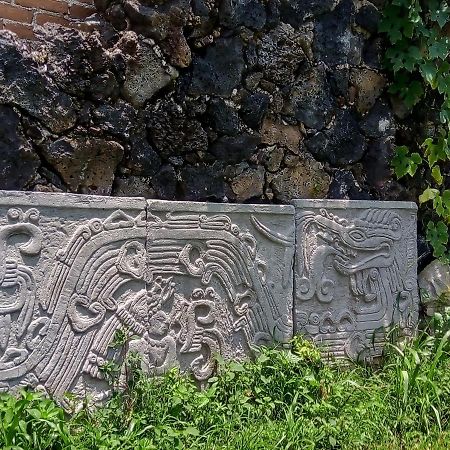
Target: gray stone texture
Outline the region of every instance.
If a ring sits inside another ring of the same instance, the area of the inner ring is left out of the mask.
[[[201,383],[213,374],[216,353],[227,359],[240,359],[251,354],[253,346],[279,342],[287,345],[293,334],[292,307],[294,240],[294,208],[288,205],[229,205],[158,201],[147,202],[142,198],[111,198],[83,195],[0,191],[0,390],[12,390],[26,386],[45,390],[67,405],[66,392],[100,401],[112,393],[107,370],[122,362],[127,348],[123,342],[130,340],[128,349],[140,353],[144,367],[151,375],[160,374],[174,366],[190,372]],[[113,346],[120,334],[126,339],[118,346]]]
[[[444,262],[439,260],[434,260],[424,268],[418,275],[418,282],[421,298],[421,302],[427,316],[432,316],[437,312],[444,312],[450,305],[450,264]]]
[[[147,321],[146,307],[145,256],[146,229],[145,200],[141,198],[108,198],[96,196],[78,196],[69,194],[29,193],[0,191],[0,388],[4,390],[27,386],[44,390],[60,398],[68,391],[82,395],[87,392],[98,400],[108,395],[109,389],[101,369],[106,360],[115,360],[117,349],[108,348],[118,328],[125,328],[134,333],[145,328]]]
[[[149,201],[147,214],[148,220],[147,259],[148,282],[151,296],[149,315],[151,324],[148,333],[140,341],[132,343],[131,348],[137,349],[143,356],[143,365],[148,371],[158,373],[176,365],[183,370],[188,370],[201,382],[213,373],[215,366],[214,354],[220,354],[226,359],[241,359],[251,353],[252,346],[270,344],[274,340],[287,344],[292,336],[292,308],[294,233],[293,208],[289,206],[249,205],[228,205],[182,202]]]
[[[318,344],[324,354],[333,358],[348,358],[358,361],[369,362],[382,355],[387,333],[396,326],[404,336],[412,336],[417,323],[418,313],[416,227],[416,204],[406,202],[341,201],[335,200],[295,200],[296,242],[294,293],[294,333],[303,333]]]

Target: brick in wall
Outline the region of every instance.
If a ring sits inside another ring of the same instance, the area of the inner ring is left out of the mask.
[[[35,31],[36,27],[49,23],[80,29],[87,32],[93,28],[83,23],[85,19],[95,13],[96,11],[92,0],[0,0],[0,29],[12,31],[20,38],[27,39],[35,39]]]

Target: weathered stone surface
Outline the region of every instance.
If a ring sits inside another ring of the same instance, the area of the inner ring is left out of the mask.
[[[87,391],[98,400],[110,390],[101,369],[106,360],[118,358],[118,350],[109,347],[117,330],[129,330],[142,334],[147,325],[147,294],[145,282],[145,246],[146,236],[145,203],[143,199],[124,199],[63,194],[25,193],[0,191],[0,232],[1,236],[0,287],[2,301],[0,308],[0,386],[2,390],[28,386],[43,389],[64,401],[63,396],[68,390],[83,396]]]
[[[450,306],[450,265],[442,262],[438,260],[434,260],[429,264],[419,273],[418,280],[421,296],[422,303],[428,316],[432,316],[436,312],[442,312],[446,307]]]
[[[295,198],[320,198],[325,196],[328,190],[330,179],[329,175],[323,169],[321,164],[316,161],[309,155],[305,154],[294,158],[291,165],[278,172],[273,177],[271,183],[271,187],[276,198],[282,202],[289,202]]]
[[[301,25],[305,20],[332,10],[339,2],[339,0],[280,0],[280,16],[283,21],[290,24],[295,27]]]
[[[215,370],[214,354],[220,354],[227,359],[241,359],[251,354],[254,346],[276,341],[287,344],[295,331],[306,334],[323,346],[324,352],[339,357],[373,359],[381,354],[385,336],[382,330],[398,324],[405,335],[413,333],[417,321],[418,300],[416,278],[416,205],[403,202],[360,202],[324,200],[295,200],[293,205],[244,205],[180,202],[80,195],[0,191],[0,390],[12,390],[26,386],[42,389],[62,400],[67,391],[102,401],[111,391],[104,364],[121,362],[125,352],[111,344],[120,332],[130,337],[129,348],[140,353],[144,369],[151,374],[160,374],[174,366],[190,372],[200,382],[204,382]],[[436,282],[436,268],[428,270],[434,276],[426,278],[436,291],[449,282],[449,270],[443,267]],[[114,186],[119,192],[135,183],[151,188],[146,177],[129,177]],[[235,193],[251,199],[256,183],[241,180],[243,187]],[[252,177],[262,169],[247,166],[240,173]],[[298,246],[294,266],[295,232]]]
[[[188,0],[175,0],[168,2],[146,2],[142,5],[139,1],[133,0],[124,0],[122,3],[124,13],[133,26],[133,29],[144,36],[157,40],[170,61],[170,63],[180,67],[185,67],[189,65],[191,61],[191,51],[187,43],[183,33],[183,29],[192,13]]]
[[[376,33],[378,29],[378,23],[379,25],[381,15],[377,8],[373,5],[368,2],[360,8],[355,16],[355,20],[356,24],[371,33]]]
[[[136,107],[140,107],[157,92],[168,84],[178,76],[178,72],[161,58],[152,46],[143,44],[139,47],[137,58],[129,63],[125,76],[126,80],[123,86],[122,90],[124,98],[129,101]]]
[[[22,132],[18,116],[12,108],[5,106],[0,106],[0,189],[23,189],[31,180],[36,173],[36,169],[39,167],[40,163],[38,156],[34,153],[29,143],[25,138]]]
[[[144,136],[134,136],[131,141],[131,145],[126,164],[130,171],[134,175],[148,177],[155,175],[159,170],[161,166],[161,159],[153,148],[149,144]]]
[[[119,92],[118,80],[123,76],[122,70],[115,66],[115,58],[107,52],[97,31],[87,35],[75,29],[68,29],[61,32],[61,27],[53,25],[48,25],[39,32],[48,42],[47,47],[35,53],[35,59],[40,65],[40,72],[47,74],[63,92],[81,98],[86,95],[96,100],[102,100],[117,96]],[[136,44],[136,37],[132,32],[133,36]]]
[[[152,185],[157,195],[157,198],[168,200],[172,200],[176,199],[177,195],[177,189],[178,179],[177,174],[173,166],[168,164],[164,164],[158,172],[152,179]]]
[[[292,308],[294,233],[293,206],[231,205],[153,201],[147,204],[143,198],[118,198],[65,194],[31,193],[0,191],[0,289],[2,301],[0,308],[0,390],[12,390],[26,386],[43,389],[65,403],[64,394],[68,392],[102,401],[112,391],[104,368],[108,361],[120,363],[124,356],[123,349],[111,345],[120,331],[130,338],[130,349],[139,351],[148,374],[159,374],[176,365],[191,372],[198,381],[205,381],[214,371],[216,353],[226,358],[242,358],[250,354],[254,345],[268,344],[275,340],[285,344],[292,338]]]
[[[101,139],[76,136],[72,138],[62,138],[57,140],[44,148],[43,153],[46,159],[55,167],[65,183],[69,186],[72,191],[86,193],[108,195],[111,193],[112,185],[116,169],[123,156],[124,149],[121,145],[114,141],[108,141]]]
[[[255,197],[262,197],[264,188],[265,172],[263,167],[259,166],[255,168],[250,168],[247,164],[243,163],[241,169],[231,182],[231,187],[236,197],[236,201],[243,202]]]
[[[197,200],[222,201],[225,196],[225,189],[221,166],[218,162],[210,166],[187,166],[182,169],[180,175],[180,188],[182,192],[182,198],[186,200]]]
[[[121,197],[137,197],[154,198],[156,195],[155,191],[152,187],[150,178],[135,176],[130,176],[128,177],[116,177],[114,181],[113,190],[113,195]]]
[[[0,33],[0,103],[18,106],[36,118],[53,131],[57,133],[66,130],[74,125],[76,120],[76,114],[71,97],[59,90],[54,82],[39,71],[31,57],[27,54],[26,49],[18,44],[7,34]]]
[[[294,332],[306,334],[321,346],[324,354],[340,358],[369,361],[381,355],[387,332],[392,326],[398,326],[404,335],[411,335],[416,327],[419,303],[417,289],[416,204],[405,202],[345,201],[333,200],[298,200],[293,202],[296,210],[296,239],[297,245],[295,261],[294,320]]]
[[[220,3],[219,12],[220,24],[229,28],[234,28],[243,25],[250,28],[261,29],[264,27],[266,20],[266,13],[264,3],[259,0],[225,0]]]
[[[355,12],[355,8],[353,0],[341,0],[334,10],[323,15],[320,20],[316,22],[314,36],[314,52],[316,56],[327,64],[332,66],[342,64],[347,64],[358,65],[361,60],[361,37],[353,32],[352,27],[352,17]]]
[[[392,175],[391,162],[393,151],[393,138],[379,138],[381,139],[376,139],[369,143],[367,151],[362,161],[363,166],[367,171],[367,175],[366,179],[369,185],[374,186],[379,192],[384,192],[386,186]]]
[[[122,138],[129,139],[131,135],[135,133],[135,127],[138,120],[138,112],[128,103],[123,101],[119,101],[113,105],[106,103],[92,110],[92,120],[96,126],[106,133]]]
[[[362,68],[364,69],[352,69],[350,76],[350,81],[356,89],[356,99],[355,97],[356,108],[359,113],[364,114],[372,108],[382,92],[387,82],[385,77],[370,69]]]
[[[229,105],[222,99],[212,99],[208,106],[208,121],[215,131],[222,134],[234,136],[238,134],[242,131],[243,125],[236,109]]]
[[[193,152],[206,151],[208,144],[208,138],[206,133],[199,121],[190,119],[180,107],[172,100],[164,100],[148,111],[148,116],[147,127],[152,140],[156,148],[163,156],[167,157],[179,153],[184,154]]]
[[[260,151],[258,155],[258,159],[262,161],[267,170],[271,172],[275,172],[279,170],[283,161],[285,151],[281,148],[275,146],[271,146],[265,148]]]
[[[198,56],[193,59],[193,75],[190,90],[191,94],[212,94],[226,96],[230,96],[233,90],[240,81],[244,67],[244,63],[242,55],[243,49],[241,40],[236,37],[231,38],[221,38],[212,46],[208,47],[204,57]]]
[[[288,293],[292,292],[293,226],[293,211],[291,206],[272,207],[265,205],[226,205],[176,202],[148,201],[148,235],[147,248],[150,302],[150,328],[140,340],[132,343],[131,348],[139,351],[144,356],[143,367],[152,373],[160,373],[175,365],[188,370],[200,381],[207,379],[215,368],[214,354],[219,353],[226,359],[243,358],[251,352],[251,346],[271,342],[273,338],[286,344],[292,336],[292,304]]]
[[[299,153],[300,142],[304,139],[298,126],[278,123],[270,119],[265,119],[262,125],[261,132],[261,142],[270,145],[277,145],[285,147],[294,153]]]
[[[264,79],[283,85],[288,84],[294,81],[298,69],[305,59],[305,54],[303,49],[305,46],[305,34],[295,30],[289,25],[282,23],[276,28],[263,36],[256,48],[256,62],[257,66],[263,73]]]
[[[220,160],[230,163],[238,163],[249,158],[255,151],[260,141],[260,137],[257,135],[246,133],[235,137],[229,136],[223,136],[213,143],[210,149],[210,153]]]
[[[331,94],[330,89],[327,83],[325,69],[319,66],[316,71],[304,70],[290,92],[290,95],[286,102],[284,109],[284,114],[291,116],[301,122],[307,127],[319,130],[324,128],[330,121],[335,110],[335,101]]]
[[[235,171],[246,164],[257,171],[251,173],[260,191],[260,173],[264,170],[263,196],[257,201],[280,202],[279,192],[304,182],[292,174],[295,161],[291,154],[310,153],[334,179],[330,195],[354,198],[369,193],[373,198],[399,200],[413,197],[417,180],[404,177],[398,182],[393,180],[389,162],[392,145],[405,145],[413,149],[412,138],[426,131],[433,136],[439,120],[435,113],[432,119],[418,107],[413,113],[385,88],[386,68],[381,64],[385,51],[385,42],[376,30],[383,1],[324,0],[97,0],[100,26],[90,34],[53,25],[40,28],[37,42],[29,43],[15,39],[11,33],[0,31],[0,104],[14,109],[20,123],[18,135],[24,134],[26,142],[20,148],[32,148],[41,161],[31,151],[22,171],[5,170],[8,188],[64,190],[79,192],[101,192],[66,180],[60,173],[60,168],[73,165],[70,152],[61,156],[57,166],[45,155],[46,149],[54,140],[95,139],[105,142],[115,142],[123,148],[123,157],[114,170],[109,169],[92,186],[111,186],[111,173],[124,190],[114,189],[112,194],[141,191],[152,198],[233,201],[251,194],[235,193],[245,185]],[[205,190],[202,185],[208,173],[220,175]],[[285,185],[274,193],[272,185],[274,177]],[[87,161],[91,171],[90,154],[80,152]],[[5,167],[12,167],[13,156],[9,155]],[[432,105],[434,100],[427,94],[424,102]],[[219,165],[226,174],[222,177]]]
[[[358,200],[371,199],[370,195],[362,189],[352,172],[347,170],[339,169],[334,172],[332,178],[327,196],[327,198],[333,199],[352,200]]]
[[[363,135],[360,132],[356,118],[352,112],[347,110],[339,110],[336,116],[334,126],[322,132],[317,133],[306,142],[307,149],[320,161],[326,161],[335,166],[342,166],[355,163],[363,157],[367,145]]]
[[[263,119],[268,110],[270,104],[270,100],[268,95],[260,93],[256,93],[246,96],[243,100],[242,105],[240,113],[243,120],[248,127],[255,129],[259,129],[261,125]]]
[[[371,138],[379,138],[385,136],[394,136],[395,134],[396,128],[392,112],[385,103],[378,101],[363,119],[360,123],[360,127],[365,135]]]

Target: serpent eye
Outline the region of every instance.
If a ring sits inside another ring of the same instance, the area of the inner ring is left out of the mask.
[[[366,237],[364,233],[359,230],[353,230],[349,232],[349,236],[355,241],[360,242],[366,239]]]

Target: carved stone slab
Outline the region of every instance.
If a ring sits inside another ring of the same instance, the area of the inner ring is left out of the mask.
[[[416,204],[406,202],[346,201],[338,200],[294,200],[296,227],[295,286],[294,295],[294,331],[305,334],[320,345],[324,353],[339,358],[350,358],[356,360],[370,360],[381,355],[387,330],[396,325],[405,335],[413,333],[417,320],[419,299],[417,291],[416,272],[417,263],[416,246]]]
[[[98,369],[109,359],[115,359],[109,346],[117,329],[126,325],[134,332],[143,330],[147,319],[146,313],[145,256],[146,227],[145,200],[59,194],[12,192],[0,192],[0,388],[7,391],[25,385],[43,389],[59,397],[69,391],[82,393],[86,391],[102,394],[107,387]]]
[[[293,206],[237,205],[158,201],[150,201],[147,206],[148,236],[147,242],[149,305],[149,329],[143,338],[132,343],[131,348],[142,353],[145,367],[151,372],[159,373],[174,365],[189,371],[200,381],[207,379],[214,371],[214,354],[220,354],[226,359],[239,359],[251,352],[251,347],[276,341],[286,343],[292,338],[292,309],[294,237]]]

